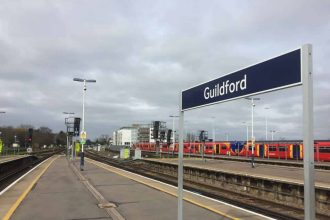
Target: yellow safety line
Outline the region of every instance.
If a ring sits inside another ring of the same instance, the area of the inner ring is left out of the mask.
[[[4,217],[3,220],[9,220],[13,214],[20,204],[28,194],[34,186],[36,183],[49,167],[59,156],[58,156],[52,160],[42,171],[32,182],[28,187],[20,196],[16,201],[10,208]]]
[[[177,197],[177,194],[160,187],[158,187],[149,183],[148,182],[136,179],[126,174],[119,172],[116,170],[112,170],[107,167],[103,167],[105,166],[101,163],[99,162],[96,163],[91,160],[86,158],[87,159],[86,161],[104,169],[109,170],[107,171],[113,172],[117,174],[133,180],[140,183],[144,184],[161,191],[171,195]],[[191,203],[206,209],[221,215],[225,217],[229,218],[233,220],[240,220],[240,219],[229,215],[211,207],[198,202],[192,199],[191,199],[184,197],[183,198],[184,200]],[[101,164],[96,164],[99,163]],[[110,166],[109,164],[108,166]]]

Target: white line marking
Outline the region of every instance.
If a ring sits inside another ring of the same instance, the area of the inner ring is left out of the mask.
[[[211,200],[218,203],[222,204],[238,209],[252,214],[257,215],[266,219],[273,220],[277,220],[275,219],[261,214],[242,208],[225,202],[208,197],[194,192],[190,191],[184,189],[184,191],[201,197]],[[136,175],[143,178],[154,181],[158,183],[160,183],[176,189],[177,189],[177,187],[160,181],[152,179],[153,178],[146,177],[139,174],[136,174],[129,171],[123,170],[119,168],[111,166],[111,165],[94,160],[95,161],[105,165],[107,165],[111,167],[122,171],[131,174]]]
[[[47,159],[42,162],[35,167],[33,168],[23,175],[18,179],[16,180],[8,186],[3,190],[0,192],[0,196],[6,192],[8,190],[19,181],[31,172],[47,161],[51,158],[51,157]]]

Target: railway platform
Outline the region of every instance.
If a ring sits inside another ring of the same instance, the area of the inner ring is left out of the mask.
[[[299,167],[303,167],[303,160],[287,159],[270,158],[264,157],[261,158],[256,156],[254,160],[256,164],[266,164],[271,165],[286,166]],[[233,161],[242,162],[250,162],[252,158],[245,156],[240,156],[232,155],[234,156],[222,155],[213,155],[207,154],[203,156],[208,159],[217,159]],[[315,169],[319,169],[330,170],[330,162],[316,161],[315,162]],[[185,157],[190,157],[201,158],[200,154],[185,154]]]
[[[235,161],[223,160],[217,160],[197,158],[184,158],[183,162],[184,166],[184,178],[185,180],[208,185],[218,188],[224,189],[244,195],[256,198],[262,197],[265,201],[272,201],[282,205],[303,210],[304,206],[304,172],[303,168],[297,167],[277,165],[257,164],[252,168],[251,163],[244,163]],[[330,170],[315,169],[315,188],[316,210],[317,214],[324,215],[318,217],[329,219],[330,207]],[[144,158],[143,161],[147,163],[146,166],[152,167],[153,170],[169,174],[175,177],[177,168],[177,158]]]
[[[6,163],[9,162],[20,159],[25,158],[31,156],[29,155],[13,155],[11,156],[0,156],[0,164]]]
[[[184,166],[189,167],[193,167],[202,169],[206,170],[217,171],[236,174],[239,175],[246,175],[251,176],[258,178],[267,179],[280,180],[284,182],[290,182],[300,184],[304,184],[304,172],[303,168],[297,167],[289,167],[281,165],[269,164],[260,164],[256,163],[254,168],[252,168],[250,160],[248,160],[243,163],[243,158],[241,161],[221,160],[217,160],[197,158],[187,158],[187,157],[183,159]],[[315,180],[316,186],[324,187],[330,189],[330,170],[323,170],[315,169]],[[170,164],[177,165],[177,158],[144,158],[144,160],[153,161]]]
[[[271,165],[286,166],[299,167],[303,167],[303,160],[301,159],[291,159],[287,158],[287,159],[283,158],[279,159],[280,158],[257,157],[257,155],[254,159],[254,160],[256,164],[266,164]],[[212,159],[223,160],[239,162],[250,162],[252,157],[248,156],[226,155],[209,154],[205,154],[202,156],[199,152],[198,154],[188,153],[184,153],[184,157],[187,158],[201,158]],[[326,162],[318,160],[315,160],[314,163],[315,169],[317,169],[330,170],[330,162]],[[174,156],[178,156],[178,152],[161,152],[161,157],[165,158],[169,158]],[[143,150],[145,151],[141,151],[146,155],[150,155],[152,158],[156,153],[156,151],[149,151]],[[112,150],[116,152],[116,149]],[[133,150],[131,153],[134,154]]]
[[[84,171],[78,171],[79,164],[78,160],[75,165],[71,163],[63,156],[53,156],[34,169],[28,174],[4,191],[0,192],[0,218],[5,219],[123,219],[176,219],[177,209],[176,187],[172,186],[147,178],[86,158]],[[184,219],[270,219],[268,217],[211,199],[185,190],[184,195]]]

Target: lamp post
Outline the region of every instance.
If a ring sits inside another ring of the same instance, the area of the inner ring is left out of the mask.
[[[69,141],[68,126],[70,125],[66,124],[67,128],[67,156],[69,160],[70,151],[69,148]],[[71,117],[69,116],[74,114],[74,112],[63,112],[63,114],[68,115],[68,119],[69,118]],[[72,151],[73,153],[73,148]]]
[[[268,140],[268,134],[267,136],[268,132],[268,113],[266,112],[265,119],[265,123],[266,127],[265,127],[266,141]],[[268,109],[269,111],[270,107],[265,107],[264,109],[267,111]]]
[[[172,154],[174,152],[175,148],[175,118],[176,118],[180,117],[175,115],[171,115],[168,117],[172,118],[172,126],[173,132],[172,130],[173,138],[173,149]]]
[[[273,130],[270,130],[272,136],[270,137],[272,137],[272,141],[273,141],[273,137],[275,132],[277,131]]]
[[[246,124],[246,156],[247,158],[247,153],[249,148],[248,147],[248,123],[247,122],[243,122],[241,123]]]
[[[212,146],[212,157],[214,160],[214,156],[215,142],[215,117],[214,116],[210,118],[214,119],[212,121],[212,135],[213,133],[212,138],[213,141]]]
[[[255,167],[254,162],[254,149],[255,143],[254,145],[255,140],[254,133],[254,106],[255,108],[254,100],[260,100],[260,98],[253,98],[249,97],[244,99],[251,100],[251,117],[252,115],[251,122],[251,136],[252,146],[252,150],[251,163],[253,169]]]
[[[82,82],[83,82],[83,103],[82,126],[82,134],[86,134],[85,129],[85,125],[84,127],[85,121],[85,94],[87,89],[86,87],[86,83],[96,83],[96,80],[92,79],[88,79],[74,78],[73,81]],[[80,169],[82,172],[84,169],[84,143],[82,140],[81,152]]]

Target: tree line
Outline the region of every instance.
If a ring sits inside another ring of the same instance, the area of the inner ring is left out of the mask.
[[[29,138],[29,133],[28,131],[31,127],[33,130],[32,135],[32,139],[31,143],[33,148],[42,148],[44,145],[48,146],[53,145],[60,146],[58,145],[66,146],[66,134],[63,130],[57,133],[52,132],[50,128],[42,126],[38,128],[34,128],[33,126],[29,125],[21,125],[17,127],[8,126],[0,127],[0,137],[5,147],[12,147],[14,143],[18,144],[21,147],[29,147],[30,144],[28,140]]]

